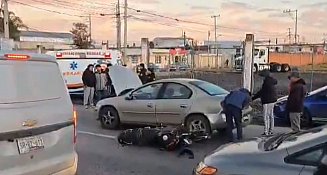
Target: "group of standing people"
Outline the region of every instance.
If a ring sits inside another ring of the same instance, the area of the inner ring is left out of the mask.
[[[277,90],[276,86],[278,82],[275,78],[272,77],[269,70],[264,70],[259,74],[264,78],[262,86],[260,90],[252,96],[249,90],[242,88],[238,90],[233,91],[228,95],[226,96],[224,100],[221,104],[226,115],[227,129],[227,134],[229,137],[230,141],[234,141],[232,130],[234,127],[233,119],[235,121],[235,125],[237,130],[237,139],[242,141],[242,110],[249,106],[250,102],[260,98],[263,106],[264,130],[262,135],[265,136],[273,135],[274,129],[274,107],[277,100]],[[304,100],[307,93],[305,81],[301,78],[298,70],[292,72],[288,77],[290,81],[289,86],[288,97],[286,105],[286,109],[288,113],[290,120],[291,124],[291,128],[293,132],[299,132],[301,129],[301,123],[300,123],[304,105]]]
[[[84,99],[83,103],[85,107],[85,108],[94,107],[97,102],[105,98],[112,96],[114,93],[114,89],[112,85],[112,81],[109,74],[109,69],[110,65],[108,65],[106,69],[102,69],[101,65],[96,65],[94,71],[94,65],[90,64],[90,66],[89,64],[84,72],[83,71],[82,79],[84,86]],[[96,100],[95,102],[93,101]]]
[[[145,84],[156,80],[156,76],[154,72],[154,70],[155,69],[151,68],[146,69],[144,64],[142,63],[141,63],[138,68],[137,73],[143,85],[144,84]]]

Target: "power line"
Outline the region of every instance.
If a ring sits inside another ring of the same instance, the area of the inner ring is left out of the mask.
[[[81,11],[85,12],[89,14],[96,15],[96,14],[102,16],[101,14],[103,13],[94,12],[90,13],[90,11],[84,10],[84,7],[75,7],[73,6],[77,5],[81,6],[79,4],[75,3],[65,2],[67,1],[53,0],[57,2],[58,3],[54,3],[46,1],[35,0],[31,0],[31,1],[47,5],[58,7],[64,7],[64,8],[76,11]],[[116,14],[106,14],[106,16],[110,15],[114,16]],[[98,16],[93,16],[96,17],[100,17]]]
[[[198,30],[184,27],[171,24],[163,23],[162,23],[155,21],[147,19],[144,19],[131,15],[129,17],[136,20],[149,23],[153,23],[165,26],[166,26],[182,29],[186,29],[190,31],[200,32],[202,33],[206,31],[202,30]]]
[[[141,10],[139,9],[137,9],[130,7],[127,8],[130,9],[139,13],[142,13],[150,15],[167,19],[173,20],[177,22],[181,22],[186,23],[199,25],[206,26],[214,27],[213,25],[205,23],[195,21],[185,20],[177,18],[175,18],[158,14]],[[243,31],[247,31],[249,30],[242,29],[240,28],[227,26],[217,25],[217,27],[233,30]],[[271,32],[258,30],[254,33],[273,33]]]
[[[71,2],[62,0],[52,0],[58,3],[60,3],[66,6],[66,5],[70,5],[77,6],[81,9],[87,8],[85,9],[90,9],[90,6],[87,6],[83,4]],[[108,9],[103,7],[104,5],[99,4],[99,6],[93,6],[97,4],[98,3],[92,2],[94,3],[86,2],[89,3],[92,5],[93,5],[92,8],[93,10],[93,8],[100,9],[104,11],[107,11]],[[116,5],[112,4],[106,4],[107,7],[113,7]],[[99,14],[101,13],[96,13]],[[84,0],[83,2],[85,2]]]
[[[110,6],[115,7],[116,5],[116,3],[112,3],[108,4],[102,3],[95,1],[82,0],[82,2],[86,2],[90,4],[95,4],[101,6]]]
[[[55,13],[63,15],[71,16],[80,17],[88,17],[86,16],[78,15],[66,13],[65,12],[61,12],[53,10],[51,10],[35,6],[20,2],[13,0],[8,1],[11,2],[22,5],[26,6],[40,10],[46,11],[48,12]]]
[[[76,11],[79,11],[88,12],[84,10],[79,8],[75,8],[71,6],[68,6],[57,3],[53,3],[45,1],[35,0],[31,0],[31,1],[47,5],[59,7],[63,7],[68,9]]]

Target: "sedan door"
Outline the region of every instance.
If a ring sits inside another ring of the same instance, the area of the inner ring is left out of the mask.
[[[326,143],[321,143],[317,145],[309,148],[304,149],[298,152],[292,154],[292,153],[287,157],[286,156],[285,161],[291,169],[291,167],[294,169],[300,167],[301,169],[299,173],[299,175],[313,175],[317,168],[321,163],[322,159],[326,153],[327,145]],[[291,149],[290,152],[292,152],[293,151]]]
[[[310,102],[310,108],[309,110],[311,115],[314,117],[313,120],[323,121],[327,121],[327,90],[324,91],[319,93],[315,95],[311,101]]]
[[[167,124],[182,124],[186,115],[187,115],[192,105],[193,101],[191,100],[192,94],[192,90],[186,86],[178,83],[166,83],[165,85],[164,83],[164,88],[163,93],[159,95],[159,99],[156,102],[156,115],[160,123]]]
[[[126,98],[120,107],[120,110],[123,115],[122,118],[123,122],[127,122],[145,124],[153,124],[157,123],[156,117],[155,116],[156,100],[158,96],[159,92],[162,87],[162,83],[158,83],[154,84],[151,84],[140,88],[135,90],[136,91],[131,92],[130,96]]]

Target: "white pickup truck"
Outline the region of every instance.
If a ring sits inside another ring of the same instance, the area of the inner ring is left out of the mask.
[[[289,64],[284,64],[280,63],[272,62],[269,61],[269,48],[263,47],[257,47],[254,49],[253,58],[254,56],[253,63],[254,67],[253,68],[253,72],[256,72],[261,71],[265,69],[268,69],[273,72],[287,72],[291,69]],[[243,66],[244,56],[240,56],[235,59],[235,69],[238,70],[242,70],[243,68]]]

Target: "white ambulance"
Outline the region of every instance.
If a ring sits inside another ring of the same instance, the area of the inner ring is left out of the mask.
[[[99,64],[103,67],[107,67],[106,66],[109,62],[113,65],[122,65],[121,54],[118,50],[111,50],[81,49],[73,50],[51,51],[47,52],[46,54],[56,57],[58,63],[64,79],[70,94],[83,94],[83,88],[82,75],[85,70],[90,63],[94,65]]]

